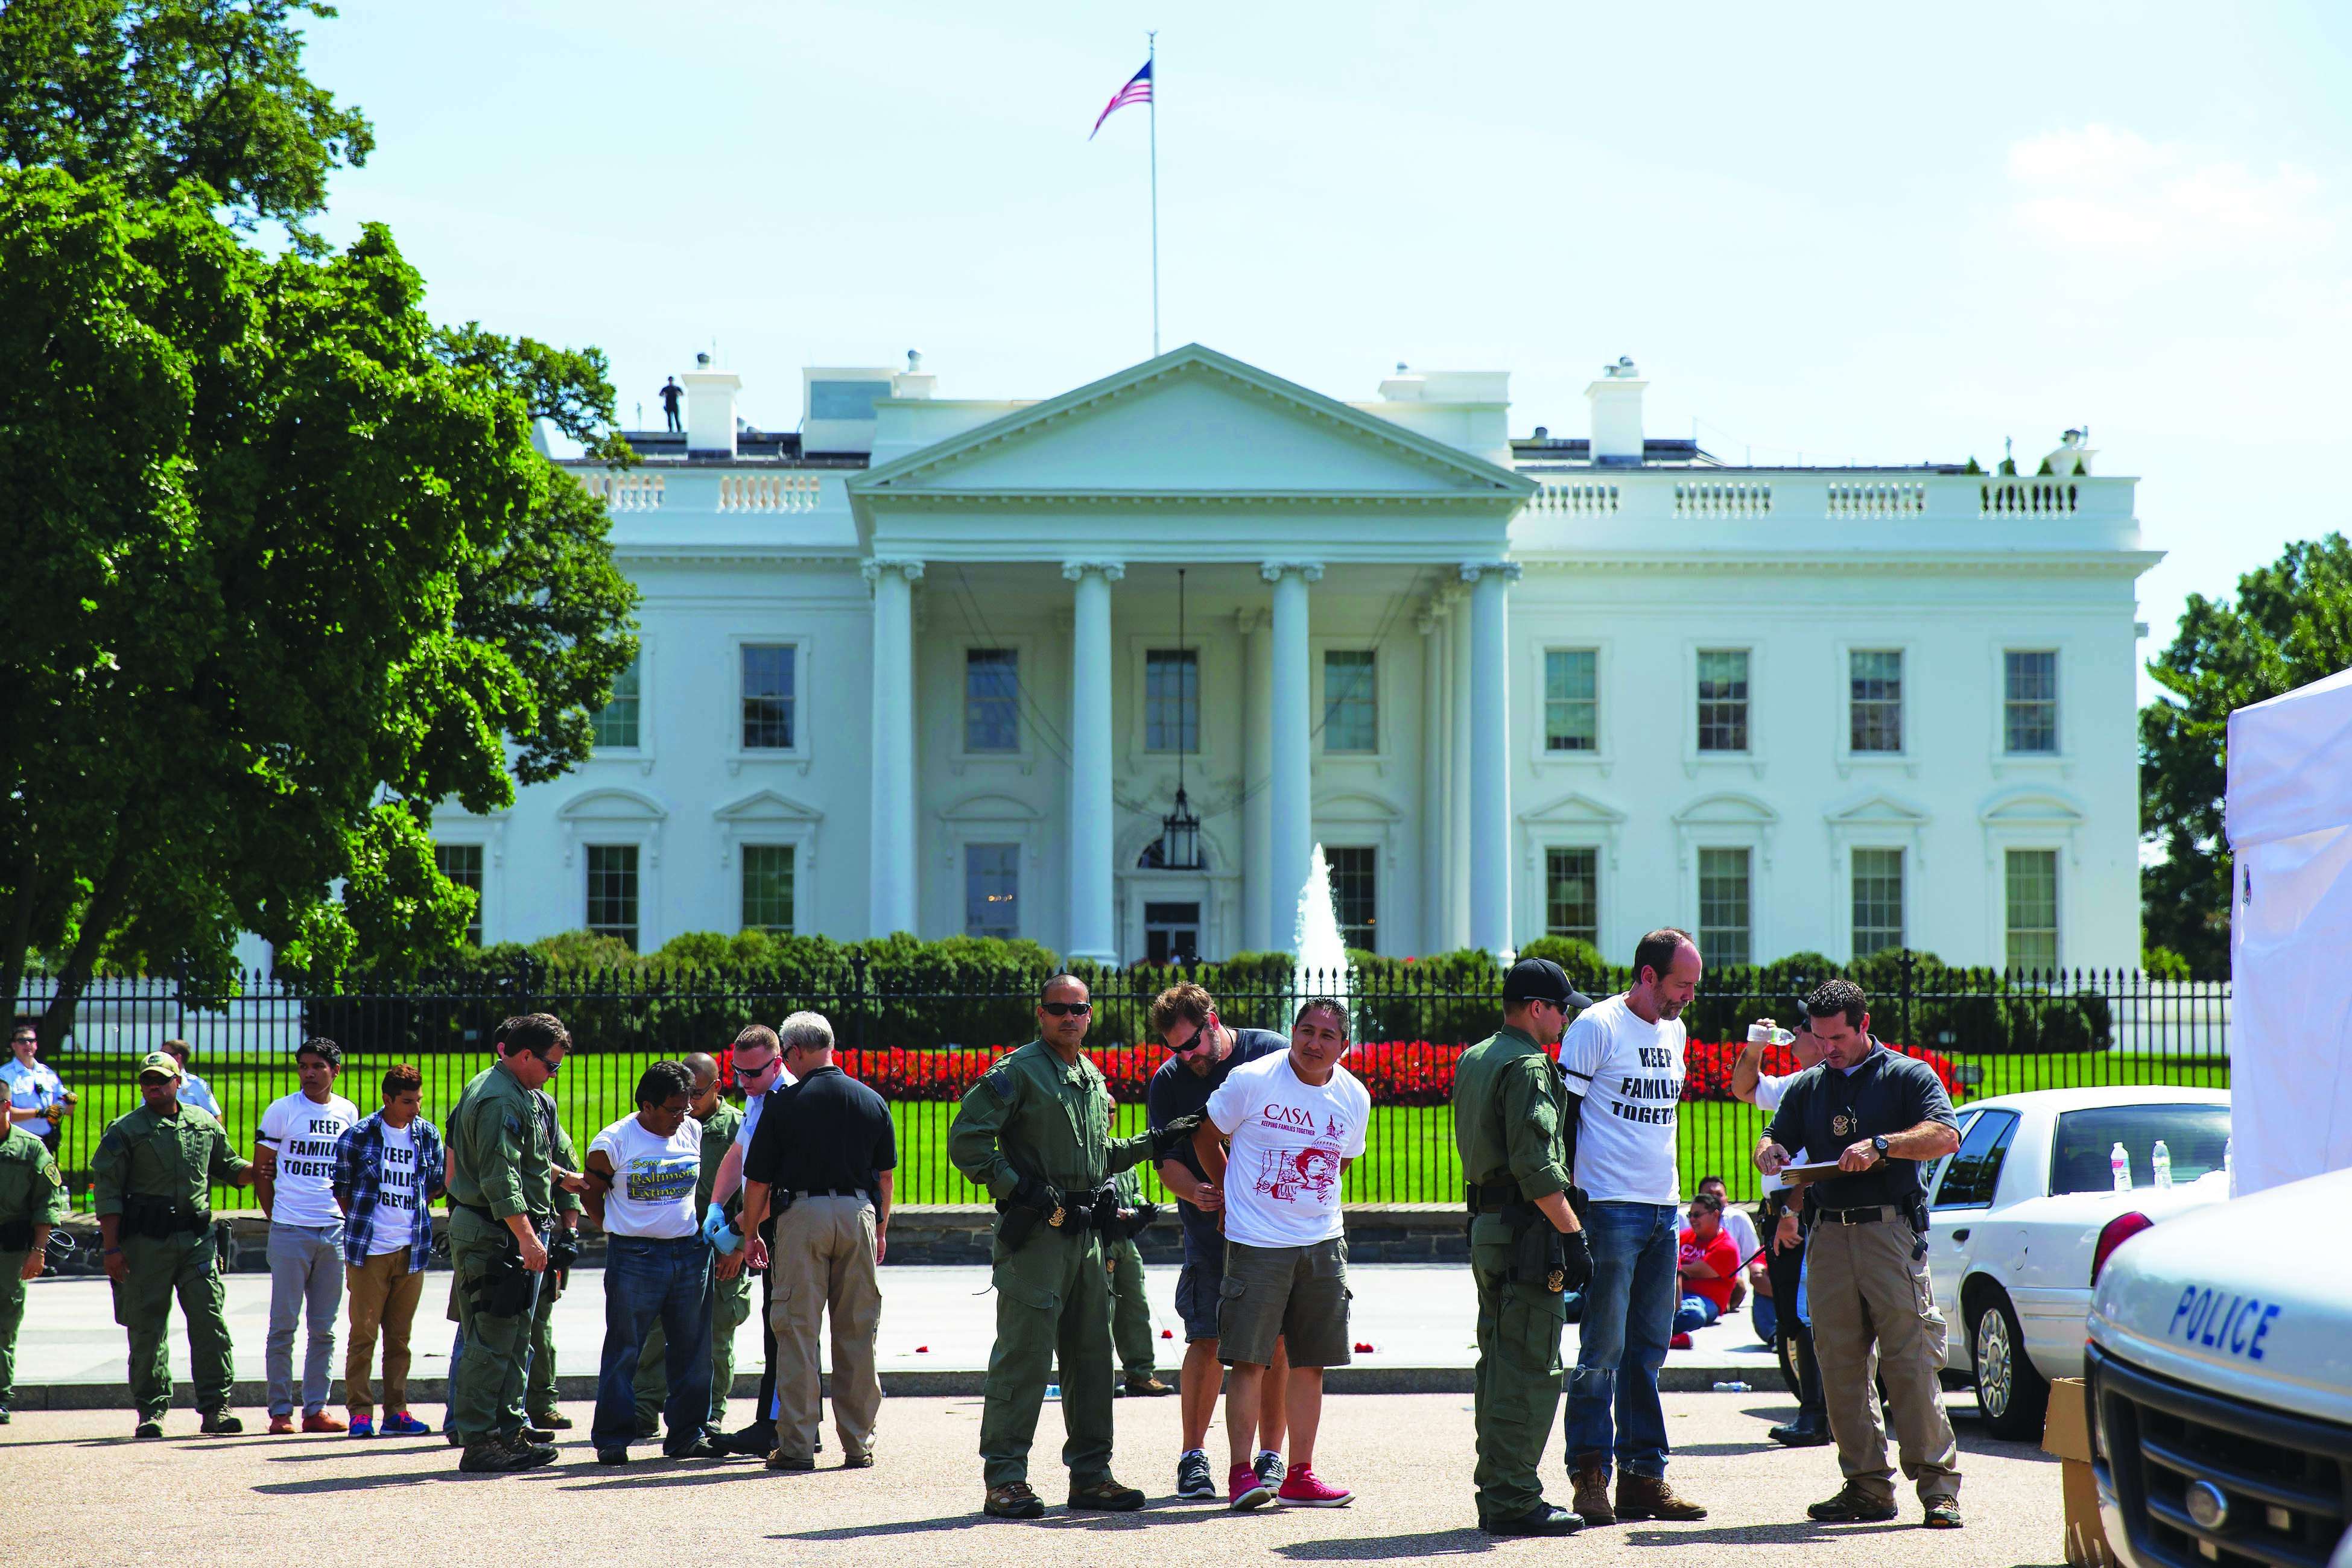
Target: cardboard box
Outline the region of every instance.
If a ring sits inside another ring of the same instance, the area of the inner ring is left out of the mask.
[[[2043,1442],[2044,1450],[2061,1459],[2063,1508],[2063,1559],[2070,1568],[2120,1568],[2120,1561],[2108,1545],[2099,1511],[2096,1487],[2092,1469],[2091,1422],[2085,1385],[2082,1380],[2069,1378],[2052,1381]]]

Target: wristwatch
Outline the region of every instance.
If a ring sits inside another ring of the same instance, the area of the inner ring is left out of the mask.
[[[1890,1141],[1885,1135],[1876,1135],[1872,1138],[1871,1142],[1874,1148],[1882,1160],[1889,1155]]]

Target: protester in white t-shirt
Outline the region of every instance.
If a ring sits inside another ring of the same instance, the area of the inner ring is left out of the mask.
[[[295,1390],[292,1376],[292,1343],[297,1326],[307,1310],[309,1332],[300,1394],[304,1432],[346,1431],[345,1422],[326,1413],[343,1287],[343,1216],[334,1197],[338,1143],[360,1118],[355,1105],[331,1091],[342,1061],[341,1049],[332,1040],[314,1038],[297,1048],[296,1061],[300,1091],[276,1101],[264,1112],[257,1131],[255,1186],[269,1224],[267,1250],[271,1278],[270,1320],[265,1349],[271,1434],[292,1433]]]
[[[1573,1180],[1591,1203],[1584,1225],[1592,1252],[1592,1278],[1585,1291],[1578,1363],[1569,1387],[1568,1452],[1575,1489],[1573,1509],[1590,1524],[1633,1519],[1694,1520],[1706,1511],[1677,1495],[1664,1476],[1668,1446],[1656,1370],[1665,1357],[1679,1297],[1680,1208],[1675,1124],[1685,1076],[1685,1032],[1682,1019],[1704,967],[1690,935],[1667,927],[1644,936],[1634,951],[1634,987],[1583,1010],[1564,1032],[1558,1062],[1573,1105],[1570,1153]],[[1613,1508],[1608,1492],[1612,1455],[1621,1469]]]
[[[1226,1259],[1218,1328],[1219,1360],[1232,1369],[1225,1397],[1230,1456],[1229,1507],[1252,1510],[1276,1499],[1291,1506],[1342,1506],[1353,1494],[1322,1481],[1312,1470],[1325,1368],[1351,1361],[1340,1177],[1366,1145],[1370,1101],[1365,1086],[1341,1064],[1349,1031],[1342,1003],[1311,998],[1297,1014],[1288,1052],[1267,1055],[1235,1068],[1210,1095],[1194,1146],[1208,1179],[1223,1194]],[[1279,1341],[1287,1350],[1288,1469],[1276,1493],[1254,1468],[1263,1382]]]
[[[673,1458],[721,1458],[708,1428],[710,1376],[710,1250],[701,1235],[695,1202],[700,1170],[701,1124],[690,1115],[693,1077],[681,1061],[657,1061],[646,1070],[636,1089],[636,1113],[609,1125],[593,1138],[586,1160],[590,1183],[585,1197],[589,1217],[607,1232],[605,1337],[591,1435],[599,1464],[625,1464],[635,1427],[635,1381],[646,1334],[657,1320],[666,1334],[665,1370],[669,1385],[664,1452]]]
[[[345,1218],[343,1253],[350,1327],[344,1375],[345,1400],[352,1438],[377,1435],[371,1380],[379,1333],[383,1344],[383,1437],[424,1435],[430,1429],[409,1411],[407,1396],[411,1331],[432,1249],[431,1201],[445,1192],[444,1150],[437,1127],[421,1115],[423,1077],[414,1065],[395,1062],[382,1077],[382,1108],[346,1131],[338,1145],[334,1196]]]

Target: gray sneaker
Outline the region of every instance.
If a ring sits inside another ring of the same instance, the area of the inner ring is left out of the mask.
[[[1278,1491],[1287,1476],[1286,1463],[1281,1457],[1270,1451],[1260,1452],[1251,1468],[1263,1485],[1270,1490]]]
[[[1176,1496],[1182,1499],[1213,1500],[1218,1496],[1209,1459],[1204,1452],[1194,1451],[1181,1456],[1177,1467]]]

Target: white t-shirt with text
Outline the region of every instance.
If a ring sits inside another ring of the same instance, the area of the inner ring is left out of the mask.
[[[337,1144],[342,1134],[361,1119],[354,1104],[340,1096],[331,1095],[324,1103],[315,1103],[298,1091],[273,1102],[262,1114],[257,1130],[257,1140],[276,1152],[272,1223],[296,1227],[324,1228],[341,1226],[344,1220],[332,1195]]]
[[[1318,1087],[1299,1081],[1286,1051],[1241,1065],[1211,1094],[1204,1113],[1231,1142],[1224,1188],[1225,1235],[1229,1240],[1262,1247],[1307,1246],[1339,1236],[1343,1229],[1340,1204],[1342,1166],[1365,1151],[1370,1105],[1369,1092],[1345,1067],[1335,1067],[1328,1082]]]
[[[1576,1183],[1594,1200],[1673,1205],[1680,1203],[1676,1147],[1678,1108],[1685,1080],[1685,1030],[1679,1019],[1649,1023],[1633,1012],[1622,994],[1599,1001],[1578,1016],[1563,1037],[1559,1058],[1569,1092],[1583,1097],[1574,1174]]]
[[[604,1230],[608,1235],[675,1239],[695,1234],[699,1227],[694,1203],[699,1176],[701,1124],[690,1115],[683,1119],[679,1130],[666,1141],[648,1131],[634,1113],[602,1130],[592,1142],[591,1152],[604,1150],[614,1171],[613,1187],[604,1197]]]
[[[1754,1102],[1759,1110],[1769,1118],[1782,1104],[1788,1087],[1800,1074],[1792,1073],[1782,1075],[1759,1075]],[[1787,1190],[1791,1185],[1783,1176],[1766,1178],[1764,1190],[1768,1193]],[[1806,1164],[1804,1150],[1790,1150],[1790,1166]]]
[[[383,1153],[377,1218],[369,1239],[369,1253],[373,1257],[398,1251],[409,1246],[415,1234],[415,1218],[423,1199],[413,1130],[409,1127],[394,1128],[378,1124]]]

